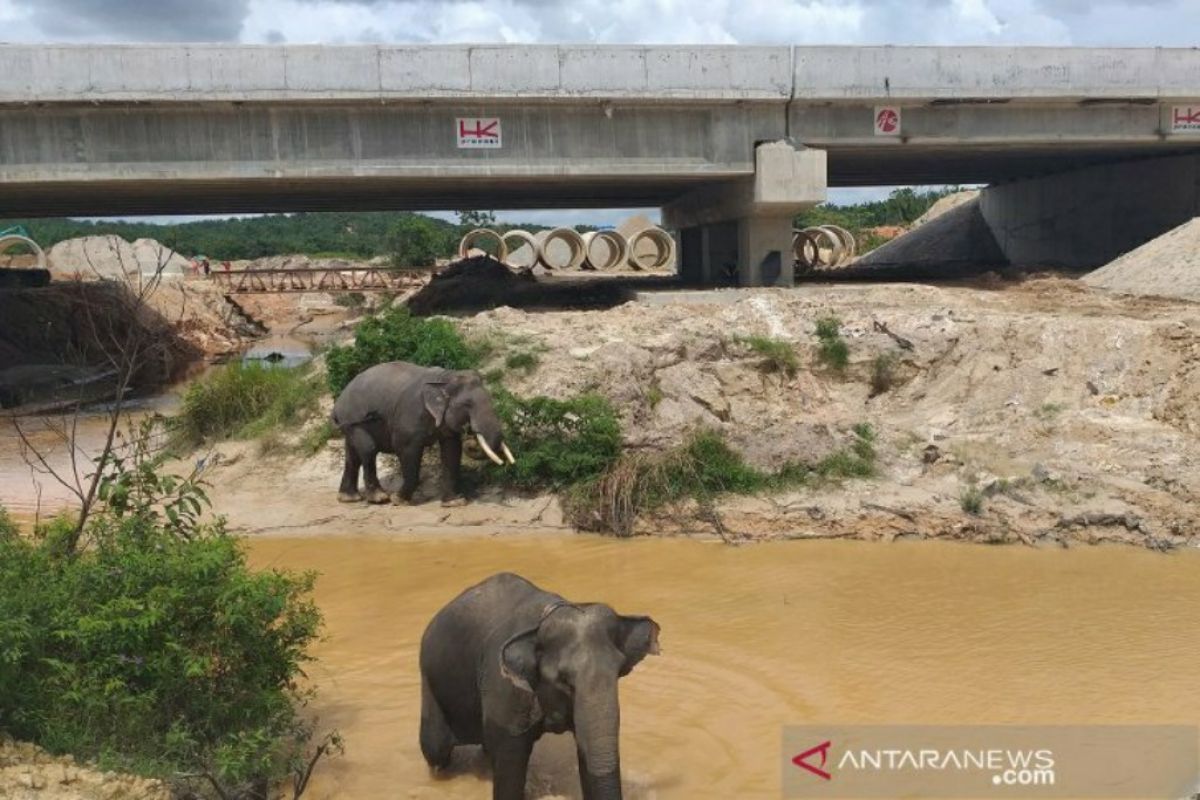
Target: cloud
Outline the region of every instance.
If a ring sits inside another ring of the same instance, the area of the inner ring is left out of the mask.
[[[238,38],[243,20],[247,13],[250,0],[13,0],[13,5],[29,12],[29,19],[45,39],[92,41],[230,41]]]

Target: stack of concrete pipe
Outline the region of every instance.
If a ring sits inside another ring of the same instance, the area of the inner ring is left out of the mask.
[[[613,271],[628,267],[637,271],[662,269],[675,265],[675,245],[673,237],[661,228],[651,227],[639,231],[629,238],[614,230],[600,230],[580,234],[567,226],[533,233],[518,229],[510,230],[502,234],[488,229],[476,229],[469,232],[460,241],[458,252],[459,258],[467,258],[474,249],[485,249],[499,260],[519,269],[527,269],[539,264],[548,269],[556,271],[588,270]]]
[[[793,252],[798,273],[805,273],[835,269],[851,263],[856,255],[856,242],[852,234],[846,229],[836,225],[820,225],[797,230],[793,230]]]

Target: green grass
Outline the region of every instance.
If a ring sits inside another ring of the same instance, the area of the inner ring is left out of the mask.
[[[746,463],[743,457],[731,448],[720,433],[710,430],[698,431],[680,446],[663,453],[636,453],[624,455],[599,477],[573,485],[566,494],[564,505],[568,515],[577,527],[629,536],[640,514],[687,500],[709,505],[720,495],[780,491],[830,480],[867,477],[875,473],[874,431],[866,424],[855,426],[853,443],[848,447],[830,454],[814,464],[790,463],[773,472],[758,469]]]
[[[534,352],[526,351],[516,351],[508,354],[505,359],[505,367],[510,370],[519,370],[527,373],[533,371],[540,362],[540,356]]]
[[[1052,421],[1062,413],[1067,407],[1062,404],[1047,402],[1040,406],[1034,413],[1037,418],[1043,421]]]
[[[258,438],[297,424],[315,412],[322,389],[320,381],[308,365],[293,368],[277,367],[255,363],[234,362],[218,368],[190,385],[184,394],[180,413],[173,419],[172,430],[174,442],[189,448],[205,442],[229,438]]]
[[[651,409],[656,409],[664,398],[664,394],[660,386],[656,382],[646,391],[646,399],[648,404]]]
[[[795,350],[791,343],[780,339],[761,336],[736,336],[734,340],[738,343],[746,346],[761,357],[760,369],[765,372],[778,372],[790,377],[794,376],[799,368],[799,360]]]
[[[342,432],[327,418],[317,425],[313,426],[303,433],[294,448],[299,454],[310,457],[321,451],[327,442],[340,436]]]
[[[818,340],[818,359],[828,367],[836,371],[841,372],[845,370],[849,362],[849,349],[847,344],[840,334],[841,322],[835,317],[829,316],[821,318],[816,321],[815,334]]]

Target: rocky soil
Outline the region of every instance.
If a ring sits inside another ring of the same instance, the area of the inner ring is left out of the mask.
[[[31,744],[0,740],[0,796],[9,800],[170,800],[170,792],[161,782],[117,773],[102,771],[91,766],[79,764],[71,756],[53,756]]]
[[[868,422],[878,434],[879,476],[769,496],[725,498],[715,519],[679,509],[640,522],[638,533],[718,534],[730,540],[777,538],[861,538],[936,537],[991,542],[1126,542],[1155,547],[1200,543],[1200,304],[1113,296],[1061,278],[953,287],[883,284],[693,293],[651,293],[607,311],[524,312],[504,307],[461,320],[470,335],[491,338],[499,347],[498,364],[514,349],[537,353],[538,365],[529,372],[508,371],[505,382],[519,394],[565,396],[586,390],[602,391],[620,408],[629,448],[669,448],[698,426],[721,430],[752,464],[773,469],[790,460],[813,461],[851,441],[853,425]],[[340,506],[333,502],[342,458],[337,442],[310,459],[261,457],[251,443],[221,445],[209,471],[217,509],[244,531],[326,532],[562,528],[562,514],[553,498],[511,498],[489,493],[464,508],[443,508],[433,500],[436,470],[427,470],[422,506]],[[840,319],[851,362],[843,373],[820,364],[814,322],[828,314]],[[770,370],[740,337],[765,335],[794,345],[802,366],[794,377]]]

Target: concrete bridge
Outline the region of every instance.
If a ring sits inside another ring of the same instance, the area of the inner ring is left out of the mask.
[[[736,262],[743,283],[790,283],[790,219],[798,211],[825,198],[826,186],[978,182],[998,185],[983,204],[1001,245],[1026,260],[1076,253],[1064,234],[1118,224],[1122,231],[1104,248],[1088,250],[1089,263],[1196,215],[1200,188],[1200,49],[1162,49],[536,46],[0,46],[0,210],[4,216],[204,213],[364,208],[492,208],[662,206],[666,223],[678,230],[684,277],[704,283]]]

